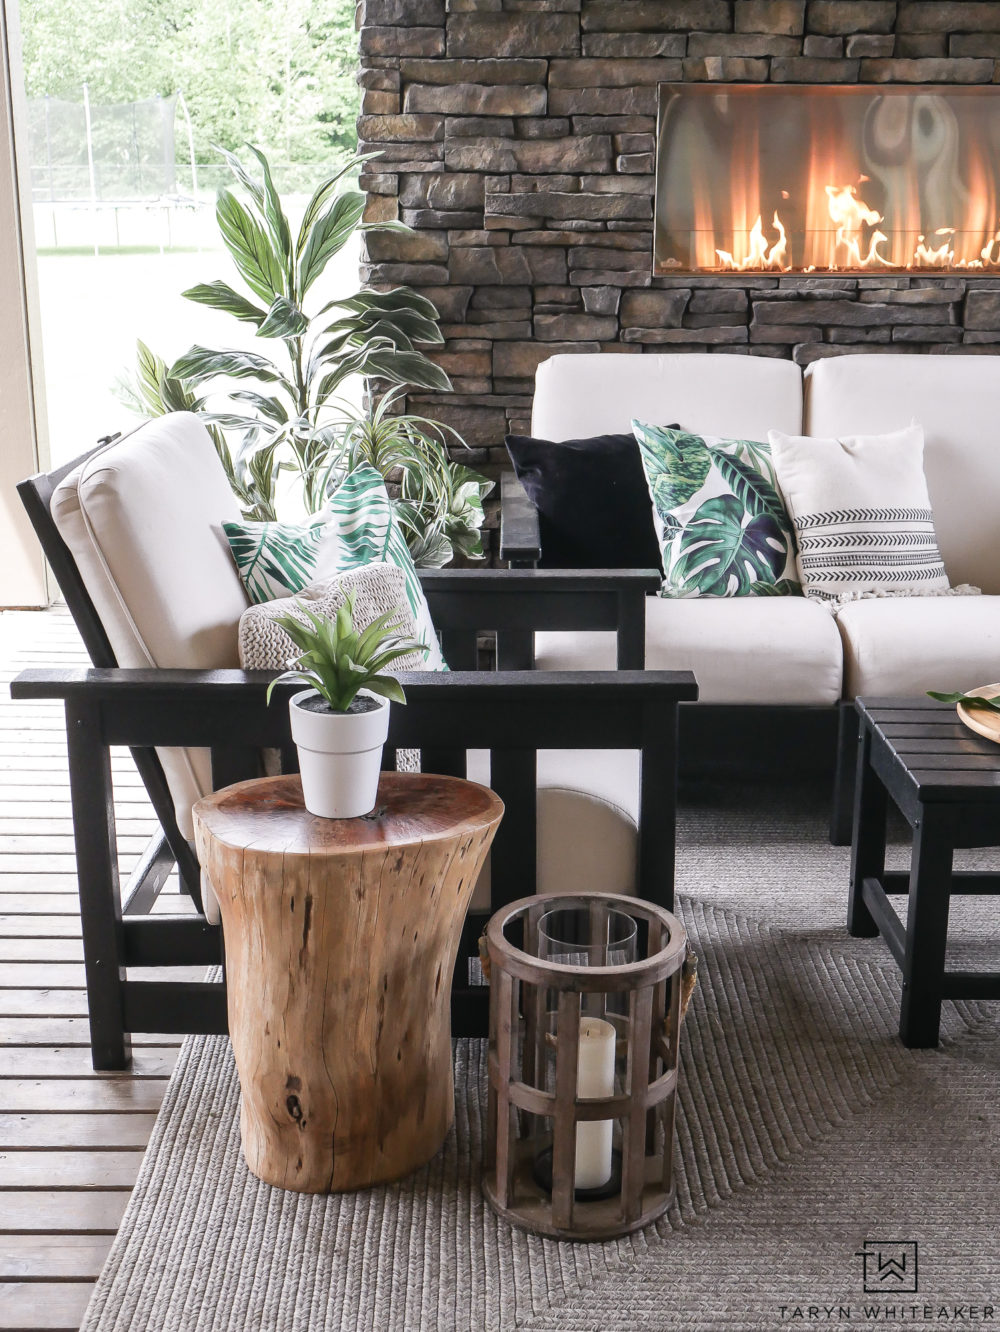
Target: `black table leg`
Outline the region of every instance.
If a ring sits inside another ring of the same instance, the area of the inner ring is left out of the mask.
[[[934,807],[923,807],[921,819],[916,824],[912,855],[899,1033],[904,1045],[910,1048],[928,1048],[938,1044],[947,937],[953,855],[953,829],[949,813]]]
[[[847,924],[848,932],[854,937],[871,937],[878,934],[878,927],[863,899],[863,882],[865,878],[882,878],[885,866],[887,797],[885,788],[870,764],[872,729],[865,723],[858,741],[857,770],[854,798],[851,879]]]

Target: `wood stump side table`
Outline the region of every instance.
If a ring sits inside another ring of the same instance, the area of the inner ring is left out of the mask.
[[[451,980],[465,914],[481,867],[504,810],[500,799],[487,788],[460,779],[426,774],[382,773],[377,806],[370,816],[343,820],[320,819],[305,811],[298,776],[266,778],[233,785],[196,802],[194,816],[198,854],[219,900],[225,941],[230,1033],[241,1086],[241,1137],[248,1168],[266,1183],[304,1193],[357,1189],[401,1177],[425,1163],[439,1150],[455,1114],[449,1013]]]

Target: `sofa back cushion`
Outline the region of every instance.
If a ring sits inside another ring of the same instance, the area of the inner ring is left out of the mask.
[[[988,593],[1000,594],[1000,361],[994,356],[860,355],[829,358],[810,365],[806,378],[806,433],[815,436],[867,435],[897,430],[915,420],[924,430],[924,466],[939,547],[951,584],[972,583]]]
[[[560,440],[629,432],[632,417],[657,426],[676,422],[685,430],[701,434],[766,441],[769,428],[793,434],[801,433],[802,391],[801,370],[790,361],[724,354],[665,354],[585,353],[555,355],[537,367],[531,435],[545,439]]]
[[[220,524],[227,519],[239,520],[240,512],[206,429],[192,414],[176,413],[149,422],[85,461],[62,481],[52,496],[52,519],[74,558],[120,666],[203,669],[238,667],[238,624],[248,604]],[[159,751],[182,833],[191,837],[190,803],[211,788],[207,751]]]

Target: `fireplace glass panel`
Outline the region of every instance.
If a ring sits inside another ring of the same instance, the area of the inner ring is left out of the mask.
[[[763,85],[659,85],[654,273],[935,271],[1000,272],[1000,97],[993,87],[794,87]]]

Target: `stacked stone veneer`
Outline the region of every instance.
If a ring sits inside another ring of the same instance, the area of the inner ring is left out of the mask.
[[[988,84],[1000,80],[1000,2],[956,3],[937,0],[361,0],[359,11],[363,106],[358,128],[362,151],[382,153],[364,169],[368,220],[400,218],[414,234],[371,233],[362,276],[375,284],[409,283],[435,301],[446,341],[436,358],[453,379],[454,394],[411,394],[410,408],[454,426],[476,451],[466,458],[496,476],[505,462],[504,433],[528,430],[535,367],[553,352],[719,352],[791,357],[802,365],[818,357],[858,351],[992,353],[1000,349],[1000,277],[651,277],[656,84],[681,81]]]

